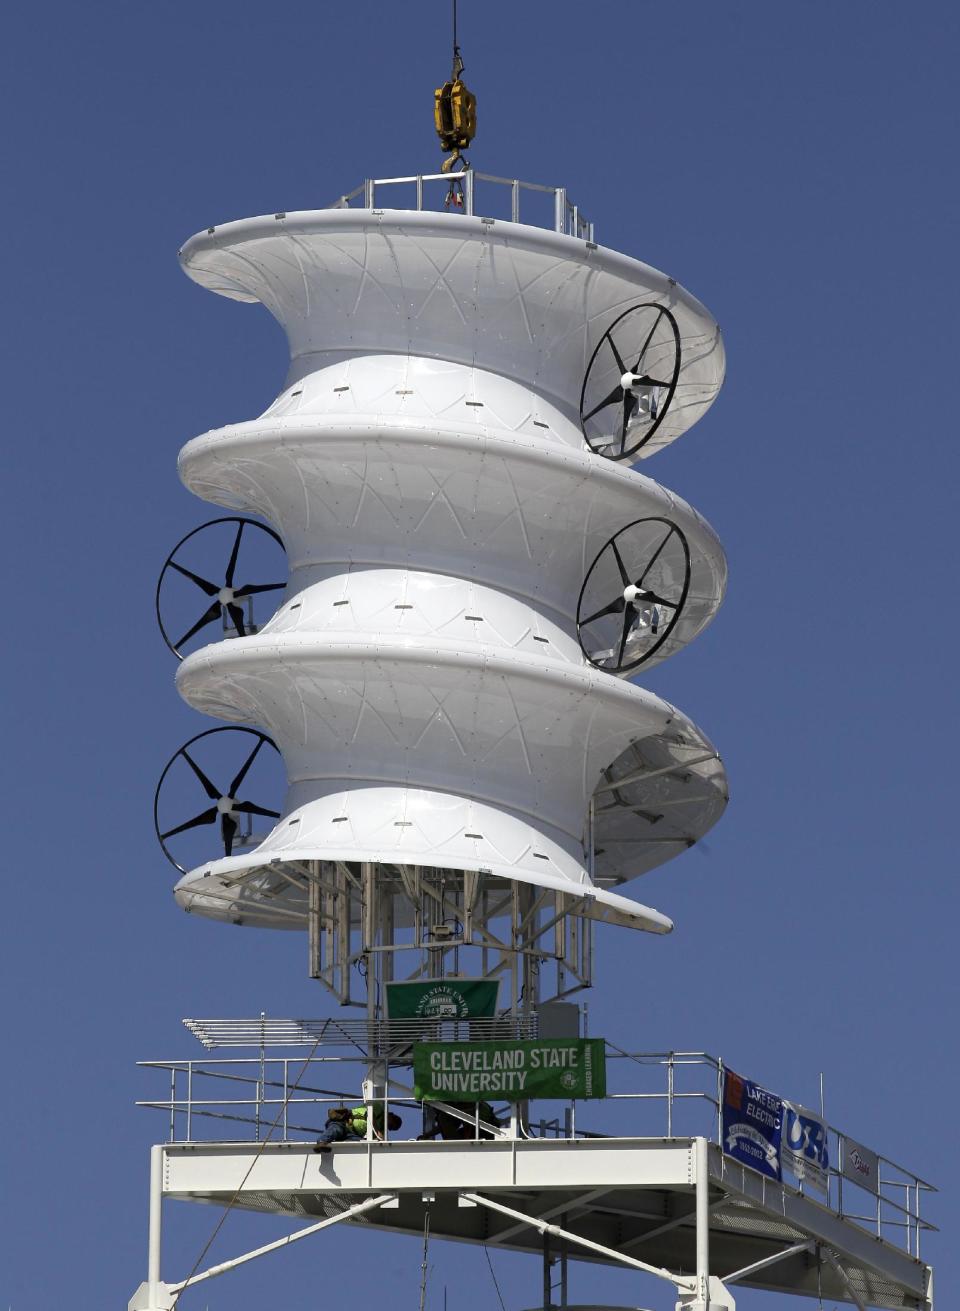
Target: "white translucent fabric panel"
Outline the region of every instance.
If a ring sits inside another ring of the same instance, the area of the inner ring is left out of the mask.
[[[361,353],[417,354],[480,367],[527,383],[579,424],[580,394],[588,362],[602,334],[624,311],[641,301],[654,300],[670,308],[680,331],[682,358],[676,402],[655,436],[656,449],[689,428],[711,404],[722,382],[725,364],[720,330],[705,308],[671,278],[629,257],[562,235],[510,223],[492,223],[460,215],[336,210],[304,212],[227,224],[189,240],[181,252],[183,267],[196,282],[222,294],[263,303],[286,329],[294,364],[315,353],[348,348]]]

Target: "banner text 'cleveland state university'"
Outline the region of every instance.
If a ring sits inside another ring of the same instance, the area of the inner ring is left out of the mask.
[[[557,1039],[503,1042],[416,1044],[414,1048],[415,1096],[423,1100],[460,1101],[483,1098],[516,1101],[528,1098],[555,1098],[566,1099],[599,1098],[606,1096],[605,1044],[603,1039]]]

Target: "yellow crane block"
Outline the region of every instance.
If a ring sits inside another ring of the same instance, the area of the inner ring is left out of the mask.
[[[454,158],[469,145],[476,133],[476,98],[460,79],[445,82],[442,87],[435,90],[435,126],[443,150],[456,152]]]

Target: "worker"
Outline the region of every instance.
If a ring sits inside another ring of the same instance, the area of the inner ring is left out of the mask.
[[[330,1144],[334,1142],[366,1140],[367,1134],[368,1107],[364,1104],[349,1108],[343,1106],[330,1108],[324,1130],[317,1140],[314,1151],[320,1153],[331,1151]],[[379,1103],[374,1106],[372,1120],[374,1137],[380,1140],[384,1138],[384,1107]],[[391,1111],[386,1114],[388,1131],[394,1132],[402,1126],[401,1116]]]
[[[476,1119],[480,1119],[479,1138],[489,1140],[497,1136],[494,1130],[499,1124],[498,1117],[488,1102],[470,1103],[450,1102],[445,1104],[452,1110],[458,1111],[470,1119],[462,1119],[446,1110],[431,1106],[425,1106],[424,1132],[419,1136],[418,1141],[433,1140],[439,1135],[444,1141],[473,1139],[477,1136]]]

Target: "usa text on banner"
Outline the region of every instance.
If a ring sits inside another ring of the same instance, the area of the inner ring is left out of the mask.
[[[879,1195],[879,1158],[876,1153],[849,1138],[845,1137],[843,1141],[841,1164],[842,1174],[870,1192]]]
[[[781,1147],[782,1166],[800,1180],[824,1193],[828,1191],[829,1171],[829,1154],[827,1125],[821,1116],[799,1105],[783,1101],[784,1114]]]
[[[722,1147],[726,1155],[773,1179],[781,1180],[781,1140],[783,1113],[783,1104],[781,1098],[727,1069],[724,1076],[722,1127],[723,1131]]]
[[[606,1094],[605,1043],[603,1039],[559,1039],[508,1042],[442,1043],[416,1043],[413,1050],[415,1096],[422,1100],[464,1100],[484,1098],[518,1101],[528,1098],[603,1098]]]

